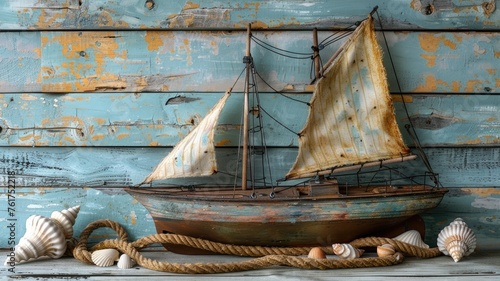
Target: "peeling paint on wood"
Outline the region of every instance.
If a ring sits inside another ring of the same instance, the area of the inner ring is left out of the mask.
[[[119,93],[69,94],[63,95],[31,93],[33,94],[4,94],[0,96],[0,104],[3,108],[0,118],[0,145],[30,146],[116,146],[133,147],[156,146],[173,146],[195,126],[223,93],[144,93],[140,95]],[[400,95],[394,94],[396,116],[406,143],[413,146],[411,138],[406,134],[405,125],[411,121],[416,130],[423,147],[454,146],[496,146],[500,144],[500,109],[495,105],[500,103],[500,95],[447,96],[414,94],[405,96],[406,108],[410,117],[408,120]],[[297,147],[297,139],[294,133],[300,131],[305,121],[308,108],[303,103],[293,102],[286,98],[276,94],[266,93],[261,97],[263,108],[293,132],[291,132],[272,120],[267,116],[263,116],[265,132],[273,132],[273,137],[267,140],[268,146],[287,147]],[[235,146],[238,142],[240,128],[239,124],[241,109],[240,103],[242,95],[236,93],[229,99],[227,108],[223,110],[215,137],[218,146]],[[294,98],[305,102],[310,100],[310,94],[287,94]]]
[[[232,85],[243,68],[245,25],[253,21],[254,35],[277,47],[300,52],[311,52],[313,26],[319,28],[320,41],[337,29],[364,18],[374,5],[378,5],[388,45],[383,44],[384,58],[398,120],[407,143],[412,144],[403,127],[406,122],[412,122],[434,169],[438,173],[444,186],[451,189],[440,207],[425,215],[429,235],[433,236],[458,215],[475,229],[480,247],[498,245],[498,218],[500,170],[499,100],[500,76],[500,14],[493,0],[456,1],[452,0],[374,1],[227,1],[150,1],[0,0],[0,168],[0,203],[4,202],[8,171],[15,171],[19,194],[17,221],[24,221],[30,214],[45,214],[78,204],[82,205],[77,231],[89,222],[102,218],[117,220],[128,228],[133,238],[156,232],[151,218],[144,208],[123,191],[123,187],[140,183],[171,147],[199,121],[222,94]],[[279,57],[253,44],[252,51],[258,72],[275,88],[295,92],[287,94],[307,102],[310,96],[311,62],[309,57],[296,61]],[[235,121],[240,119],[239,90],[235,90],[219,123],[216,138],[222,168],[227,170],[238,164],[228,159],[238,152],[234,149],[240,127]],[[284,175],[296,156],[296,136],[266,118],[265,127],[275,135],[267,139],[273,174]],[[306,106],[282,101],[280,95],[268,93],[263,98],[265,108],[295,131],[300,130],[307,112]],[[407,163],[405,173],[421,172],[424,164],[418,160]],[[232,179],[220,172],[210,181],[220,183],[232,183]],[[334,43],[321,51],[324,59],[336,50]],[[258,82],[259,91],[272,92],[264,83]],[[388,56],[389,50],[393,58],[397,79]],[[109,233],[99,233],[96,237],[111,238]],[[202,183],[206,180],[192,179],[189,184]],[[0,237],[4,237],[5,228],[0,228]],[[385,42],[380,32],[378,42]],[[186,184],[182,179],[171,182]],[[6,240],[0,242],[0,247],[5,247]],[[402,100],[406,102],[407,118]]]
[[[20,211],[16,215],[18,222],[16,230],[16,237],[21,237],[25,231],[25,226],[22,222],[31,215],[41,215],[49,217],[51,213],[77,205],[82,206],[75,225],[75,237],[77,237],[86,225],[98,219],[111,219],[121,224],[128,231],[130,240],[135,240],[141,237],[156,233],[153,221],[147,210],[128,194],[124,193],[105,193],[98,189],[78,188],[17,188],[19,198],[16,202]],[[471,189],[455,189],[450,196],[446,196],[438,208],[423,215],[427,227],[425,241],[432,246],[436,246],[436,238],[440,230],[447,225],[456,217],[462,217],[476,234],[479,249],[488,249],[496,246],[500,222],[497,215],[498,208],[489,208],[482,205],[477,205],[478,200],[484,200],[484,197],[478,196],[484,190],[498,194],[498,189],[487,188],[483,189],[475,188]],[[100,230],[97,234],[92,236],[90,243],[115,238],[114,232],[110,230],[104,231]],[[0,228],[0,237],[8,237],[8,228]],[[7,241],[0,241],[0,248],[8,247]],[[1,191],[0,200],[5,200],[5,192]],[[499,196],[490,200],[498,200]],[[4,218],[0,218],[0,222],[4,222]],[[455,216],[450,218],[450,212]]]
[[[53,211],[60,211],[78,205],[82,206],[74,226],[74,237],[78,237],[87,224],[99,219],[106,219],[111,218],[126,228],[131,239],[136,239],[153,233],[154,229],[153,221],[147,210],[129,195],[124,192],[111,194],[103,192],[97,189],[87,188],[60,188],[38,187],[34,188],[16,188],[16,208],[15,219],[17,219],[15,239],[20,239],[26,230],[24,221],[31,215],[41,215],[46,217],[50,217]],[[99,230],[96,235],[92,235],[90,243],[92,243],[106,239],[112,239],[116,238],[115,231],[109,230]],[[0,202],[6,201],[6,188],[0,186]],[[2,227],[0,230],[0,237],[9,237],[9,228]],[[8,246],[4,241],[0,241],[0,248],[4,248]],[[2,215],[0,218],[0,224],[6,222],[6,217]],[[123,208],[123,206],[132,206],[134,209]]]
[[[0,186],[7,186],[7,171],[16,171],[18,186],[35,187],[39,186],[60,187],[111,187],[120,188],[141,183],[152,170],[170,150],[170,148],[128,148],[108,147],[96,149],[91,147],[47,147],[43,148],[17,147],[3,147],[0,156]],[[500,151],[498,147],[486,148],[482,147],[470,148],[461,148],[448,147],[444,148],[425,148],[426,152],[435,172],[439,174],[440,180],[446,188],[458,188],[499,187],[500,177]],[[295,160],[297,152],[297,148],[270,148],[268,152],[270,156],[274,177],[278,179],[285,175]],[[233,157],[238,153],[236,148],[220,148],[216,150],[219,160],[219,170],[224,171],[232,171],[237,164]],[[189,179],[188,184],[232,184],[234,180],[230,175],[219,173],[211,177]],[[406,162],[404,172],[408,174],[421,174],[426,170],[420,159]],[[178,184],[187,183],[181,179],[176,179],[169,183]],[[155,184],[164,184],[163,181]]]
[[[139,31],[135,32],[100,31],[88,32],[0,33],[0,39],[6,39],[0,45],[0,91],[7,92],[19,91],[30,92],[93,92],[110,91],[114,92],[181,91],[209,91],[224,92],[233,84],[243,67],[242,60],[244,47],[243,32],[207,32]],[[385,32],[393,58],[402,92],[483,93],[497,93],[500,79],[496,66],[500,60],[500,36],[495,33],[429,33]],[[254,47],[254,56],[258,72],[275,88],[282,89],[295,85],[304,85],[310,82],[311,60],[286,60],[261,48]],[[303,52],[310,52],[312,32],[291,32],[254,33],[259,37],[278,47]],[[387,54],[384,59],[389,75],[390,89],[396,93],[399,89]],[[325,58],[334,52],[334,46],[330,46],[321,53]],[[260,82],[259,89],[266,90],[267,86]],[[320,38],[324,38],[330,33],[322,32]]]
[[[155,0],[154,5],[144,0],[114,1],[94,0],[90,1],[64,0],[39,1],[31,0],[8,0],[0,2],[0,11],[4,16],[0,22],[0,29],[136,29],[151,28],[174,29],[241,28],[250,22],[261,28],[300,28],[311,27],[328,28],[354,22],[365,17],[375,5],[379,5],[379,12],[386,28],[413,29],[471,28],[480,29],[498,28],[499,16],[494,0],[453,1],[449,0],[416,0],[403,4],[398,0],[382,1],[351,1],[347,0],[335,1],[249,1],[239,0],[222,3],[218,2],[197,0],[168,2]],[[447,17],[454,20],[441,20]]]

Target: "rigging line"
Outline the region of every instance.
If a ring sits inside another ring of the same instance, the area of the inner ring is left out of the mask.
[[[421,154],[422,158],[424,164],[432,175],[433,181],[438,185],[440,184],[438,179],[435,176],[435,174],[425,152],[423,150],[421,146],[420,141],[414,127],[409,114],[405,100],[402,93],[402,90],[397,74],[390,50],[385,34],[380,17],[378,10],[375,10],[384,40],[389,58],[395,77],[398,88],[401,98],[405,112],[408,118],[408,122],[409,122],[415,138],[417,147]]]
[[[264,84],[265,84],[270,88],[276,93],[284,97],[294,101],[297,102],[305,104],[309,106],[310,106],[310,104],[309,102],[305,102],[285,95],[277,90],[273,87],[265,80],[263,78],[259,73],[260,72],[256,72],[257,76],[261,79]]]
[[[258,119],[260,128],[261,144],[263,148],[265,157],[264,155],[261,159],[262,163],[262,171],[264,178],[264,184],[266,183],[265,178],[266,180],[265,174],[266,176],[265,165],[266,167],[265,162],[267,162],[268,172],[271,184],[272,190],[273,195],[275,186],[273,182],[273,180],[270,161],[269,154],[267,150],[266,134],[264,132],[263,120],[261,115],[259,111]],[[256,72],[255,65],[252,69],[252,78],[255,84],[255,89],[254,87],[255,92],[254,94],[257,101],[257,103],[259,110],[262,110],[259,93],[257,89],[256,76],[257,70]]]
[[[334,43],[342,39],[350,36],[353,32],[352,29],[351,31],[347,31],[343,34],[330,40],[325,43],[322,44],[323,47],[325,47]]]
[[[255,43],[265,49],[271,52],[288,58],[295,59],[310,59],[312,54],[311,54],[307,56],[303,56],[301,57],[288,55],[280,53],[264,45],[259,42],[254,40]]]
[[[341,30],[336,31],[332,34],[327,37],[320,42],[319,45],[324,45],[324,42],[328,40],[332,37],[336,35],[341,32],[353,32],[352,28],[358,25],[359,24],[351,24],[351,25]],[[366,20],[366,19],[367,18],[363,19]]]
[[[244,72],[245,72],[246,68],[245,66],[242,71],[241,71],[239,75],[233,84],[230,89],[230,91],[231,93],[233,89],[241,77]]]
[[[306,53],[291,51],[284,49],[276,47],[254,36],[252,36],[252,40],[257,43],[257,41],[271,48],[284,52],[292,54],[299,55],[310,56],[314,54],[312,53]]]
[[[270,114],[261,106],[259,106],[262,111],[274,121],[281,126],[292,133],[296,135],[298,135],[300,134],[296,132],[291,129],[275,118]]]

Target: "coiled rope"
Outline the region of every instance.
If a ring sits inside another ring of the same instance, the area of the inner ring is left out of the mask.
[[[403,254],[424,258],[429,258],[441,255],[437,248],[426,249],[388,238],[371,237],[353,240],[350,244],[357,248],[378,246],[384,244],[390,244],[394,246],[397,252],[393,255],[382,257],[359,258],[347,260],[333,259],[316,259],[300,256],[307,255],[312,247],[291,247],[287,248],[279,247],[244,246],[226,244],[175,234],[155,234],[144,237],[132,242],[128,242],[128,236],[122,225],[110,220],[98,220],[88,225],[81,233],[79,241],[73,250],[73,255],[77,260],[92,265],[91,252],[100,249],[116,249],[128,255],[137,262],[140,266],[157,271],[176,273],[193,274],[224,273],[260,269],[272,266],[287,266],[304,269],[336,269],[386,266],[400,264],[404,259]],[[138,251],[154,243],[166,243],[190,246],[191,247],[210,251],[220,254],[255,257],[246,261],[222,263],[175,263],[158,261],[143,256]],[[118,239],[102,241],[88,250],[87,245],[88,239],[93,231],[104,226],[112,229],[117,233]],[[331,247],[323,248],[326,253],[332,253]]]

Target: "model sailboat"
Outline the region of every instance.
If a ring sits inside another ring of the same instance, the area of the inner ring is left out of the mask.
[[[299,149],[297,157],[285,179],[315,178],[305,184],[286,186],[258,186],[248,181],[247,172],[252,170],[246,165],[248,157],[248,76],[252,65],[248,38],[246,59],[247,63],[247,73],[244,104],[242,171],[239,175],[241,186],[236,187],[205,186],[201,188],[155,187],[141,187],[130,188],[126,190],[148,209],[154,219],[158,232],[182,234],[231,244],[276,246],[317,245],[322,241],[345,242],[404,221],[439,205],[446,190],[433,185],[419,184],[395,186],[391,183],[384,185],[356,186],[337,182],[335,175],[351,169],[357,170],[371,166],[383,167],[391,163],[409,160],[416,158],[404,143],[394,115],[394,110],[382,61],[382,54],[374,33],[372,16],[360,23],[329,64],[325,68],[323,75],[317,82],[310,104],[308,118],[304,127],[299,134]],[[230,95],[229,90],[197,126],[167,155],[146,179],[145,183],[157,180],[209,176],[217,172],[217,164],[214,141],[214,134],[219,116]]]

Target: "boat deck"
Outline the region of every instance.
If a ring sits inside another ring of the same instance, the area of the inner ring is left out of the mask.
[[[173,280],[197,280],[201,277],[205,280],[221,280],[225,279],[238,280],[371,280],[420,280],[424,278],[431,280],[474,280],[479,279],[498,280],[500,276],[500,251],[482,249],[475,252],[471,255],[456,263],[449,256],[442,256],[430,259],[423,259],[411,257],[407,257],[401,264],[387,267],[348,269],[316,270],[308,270],[279,266],[249,271],[208,275],[186,275],[153,271],[137,266],[130,269],[120,269],[116,266],[108,267],[100,267],[84,264],[72,258],[67,257],[55,260],[50,259],[17,265],[14,269],[15,273],[9,272],[7,267],[1,267],[0,272],[3,280],[9,279],[38,280],[64,279],[107,280],[136,280],[140,278],[156,279],[173,278]],[[159,260],[179,263],[210,262],[236,262],[249,259],[240,257],[215,255],[204,255],[198,256],[180,255],[168,252],[157,250],[142,253],[147,257]],[[0,251],[0,256],[6,257],[7,251]],[[372,252],[367,256],[375,256]]]
[[[342,198],[349,197],[365,197],[385,195],[388,196],[401,194],[422,193],[430,192],[437,189],[426,185],[415,185],[393,186],[388,185],[374,186],[340,186],[335,183],[326,182],[318,184],[309,184],[293,186],[279,186],[275,188],[261,188],[242,190],[241,188],[229,187],[167,187],[163,188],[159,187],[151,188],[130,188],[126,189],[129,193],[138,192],[154,196],[185,197],[202,199],[207,200],[229,199],[242,200],[276,200],[270,195],[272,194],[280,199],[314,199]],[[446,194],[446,189],[440,188],[439,190]]]

